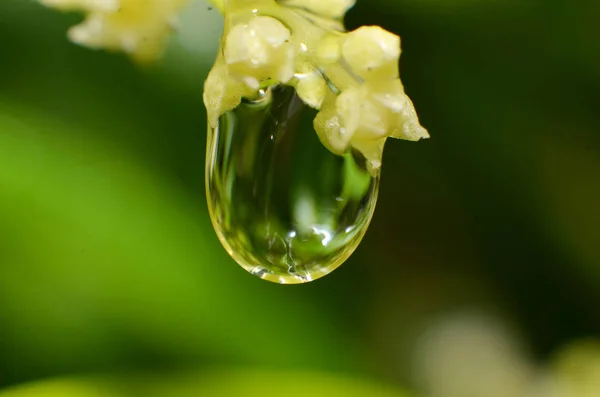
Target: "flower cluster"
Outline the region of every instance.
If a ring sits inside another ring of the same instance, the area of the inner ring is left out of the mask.
[[[226,25],[220,54],[206,82],[204,98],[211,124],[215,127],[220,116],[237,106],[243,97],[256,97],[261,89],[280,84],[293,86],[301,99],[308,105],[319,110],[313,125],[325,146],[335,153],[343,153],[351,147],[361,152],[368,161],[368,166],[374,170],[379,169],[385,140],[390,137],[415,141],[429,136],[426,130],[420,126],[413,104],[405,93],[399,77],[400,37],[375,26],[362,27],[349,33],[344,32],[340,19],[353,4],[353,0],[227,0],[225,10]]]
[[[220,116],[238,106],[242,99],[256,97],[276,85],[292,85],[301,99],[308,105],[320,111],[314,121],[315,129],[325,146],[335,153],[343,153],[351,147],[363,153],[372,169],[379,169],[385,140],[390,137],[416,141],[428,137],[428,133],[419,123],[413,104],[405,93],[399,77],[400,37],[375,26],[362,27],[352,32],[345,32],[341,19],[356,0],[210,0],[225,15],[225,29],[220,52],[205,84],[204,98],[210,124],[215,128]],[[176,14],[189,0],[40,0],[43,4],[67,10],[81,10],[89,12],[84,22],[70,30],[69,35],[73,41],[90,47],[124,51],[137,60],[148,61],[160,55]]]

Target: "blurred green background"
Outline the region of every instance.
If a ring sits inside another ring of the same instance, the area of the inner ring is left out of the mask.
[[[28,0],[1,0],[0,5],[0,391],[0,396],[150,396],[227,395],[271,396],[574,397],[600,397],[600,179],[600,60],[598,48],[600,3],[581,0],[360,0],[347,17],[348,29],[375,23],[403,36],[402,79],[433,139],[418,144],[390,140],[386,147],[379,204],[371,228],[355,255],[332,275],[303,286],[278,286],[250,276],[231,260],[219,244],[208,217],[204,193],[205,113],[201,99],[202,85],[217,50],[222,18],[202,0],[193,1],[181,17],[180,33],[171,40],[165,59],[150,67],[138,67],[122,55],[84,49],[67,42],[65,31],[83,18],[78,14],[61,14]],[[50,378],[60,379],[13,387]]]

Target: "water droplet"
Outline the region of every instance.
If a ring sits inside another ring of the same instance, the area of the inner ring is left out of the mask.
[[[266,280],[286,284],[308,282],[326,275],[343,263],[355,250],[367,229],[375,207],[379,183],[379,174],[368,172],[364,158],[360,153],[350,150],[342,156],[331,153],[320,141],[312,126],[316,111],[303,103],[292,88],[276,86],[253,101],[244,100],[237,108],[221,117],[217,128],[209,130],[207,154],[207,197],[213,225],[222,243],[230,255],[248,272]]]

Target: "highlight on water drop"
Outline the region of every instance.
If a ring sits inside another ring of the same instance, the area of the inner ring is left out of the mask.
[[[282,283],[301,283],[311,281],[329,273],[346,260],[358,246],[371,220],[377,199],[383,148],[388,137],[415,141],[430,136],[420,124],[412,102],[405,93],[399,75],[400,37],[375,26],[364,27],[346,33],[340,19],[354,2],[317,2],[261,0],[230,0],[225,3],[225,29],[219,53],[205,84],[204,98],[209,120],[206,172],[207,197],[213,225],[225,249],[247,271],[266,280]]]

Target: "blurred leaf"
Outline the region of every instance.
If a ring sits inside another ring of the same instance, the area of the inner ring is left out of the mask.
[[[139,362],[160,366],[209,356],[227,360],[343,368],[354,368],[358,363],[356,351],[342,331],[304,290],[268,284],[247,274],[230,259],[219,244],[206,214],[204,201],[193,201],[178,184],[156,170],[142,168],[131,155],[87,138],[78,139],[69,125],[43,117],[30,110],[0,104],[0,317],[4,325],[0,330],[0,350],[15,361],[10,370],[16,372],[38,367],[38,375],[77,369],[84,363],[94,368],[128,362],[132,357]]]

